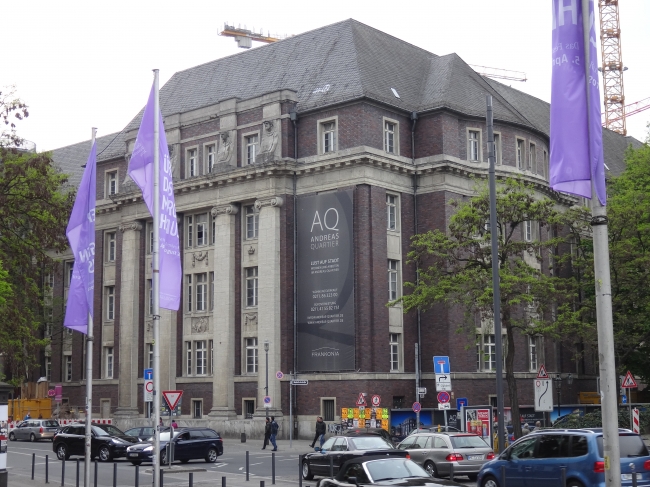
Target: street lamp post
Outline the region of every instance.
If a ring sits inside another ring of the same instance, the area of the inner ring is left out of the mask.
[[[270,341],[266,340],[264,342],[264,348],[266,356],[266,365],[265,370],[266,368],[265,389],[265,396],[268,396],[268,379],[269,375],[268,368],[269,361],[268,363],[269,342]],[[265,407],[267,407],[267,411],[268,411],[268,407],[265,403]]]

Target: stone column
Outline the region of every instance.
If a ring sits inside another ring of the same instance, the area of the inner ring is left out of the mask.
[[[213,336],[214,358],[213,393],[213,405],[208,416],[225,419],[236,419],[234,382],[235,364],[235,326],[236,322],[235,311],[235,219],[239,209],[233,205],[215,206],[211,211],[212,216],[216,218],[215,231],[215,240],[213,264],[214,268],[214,293]]]
[[[120,224],[119,229],[122,233],[120,289],[120,305],[119,314],[120,318],[119,347],[119,365],[118,408],[114,416],[129,417],[138,417],[137,401],[138,355],[138,340],[140,296],[140,233],[143,227],[138,221]]]
[[[280,278],[280,207],[283,203],[282,198],[276,196],[255,201],[256,208],[260,211],[259,220],[258,253],[258,290],[259,294],[258,307],[258,355],[259,359],[258,376],[258,414],[265,414],[263,399],[265,395],[266,367],[266,353],[264,349],[264,344],[267,339],[269,343],[268,362],[268,393],[272,401],[272,406],[268,411],[270,415],[282,416],[281,407],[281,393],[280,382],[275,376],[276,371],[280,371],[281,355],[281,344],[280,311],[281,307]]]

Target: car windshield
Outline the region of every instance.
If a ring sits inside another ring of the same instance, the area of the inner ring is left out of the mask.
[[[114,426],[110,425],[106,425],[102,424],[103,425],[93,425],[98,428],[103,430],[109,435],[118,436],[123,435],[125,434],[121,430]]]
[[[462,435],[460,436],[451,436],[450,438],[453,448],[457,449],[466,448],[484,448],[488,447],[487,443],[480,437],[475,435]]]
[[[160,435],[160,441],[169,441],[170,437],[170,432],[168,431],[166,432],[161,432]],[[179,432],[178,431],[174,431],[174,436],[172,437],[176,438],[179,434]],[[153,437],[152,437],[148,439],[153,441]]]
[[[384,449],[394,449],[394,446],[386,441],[385,439],[379,436],[368,436],[364,437],[356,437],[350,440],[354,443],[354,449],[359,450]]]
[[[99,427],[95,425],[93,425],[92,428],[92,430],[95,436],[103,437],[104,436],[111,436],[111,434]]]
[[[59,425],[57,421],[51,420],[47,420],[49,421],[44,421],[43,424],[44,427],[58,427]]]
[[[373,460],[365,463],[366,467],[374,482],[396,479],[401,479],[411,477],[430,477],[421,467],[410,460],[401,458],[395,458],[397,459]]]
[[[633,435],[619,435],[620,454],[620,458],[625,458],[646,456],[650,455],[647,448],[639,435],[631,434]],[[599,436],[597,440],[599,455],[603,459],[603,437]]]

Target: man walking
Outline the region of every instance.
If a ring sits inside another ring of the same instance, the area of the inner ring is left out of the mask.
[[[311,447],[313,448],[317,439],[319,439],[321,449],[325,440],[326,424],[321,416],[317,416],[315,436],[312,442]]]
[[[263,448],[261,449],[265,449],[269,442],[269,441],[271,434],[271,425],[269,417],[266,417],[264,440]]]
[[[279,424],[275,421],[274,416],[271,416],[271,430],[270,439],[271,443],[274,447],[272,451],[277,451],[276,435],[277,435],[279,428]]]

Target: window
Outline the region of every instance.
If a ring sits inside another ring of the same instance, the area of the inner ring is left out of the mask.
[[[117,179],[118,175],[116,170],[112,171],[105,172],[106,178],[106,188],[105,193],[107,197],[117,194]]]
[[[193,419],[201,419],[202,417],[202,400],[193,399],[192,402],[192,415]]]
[[[114,262],[116,253],[116,232],[107,232],[106,235],[106,262]]]
[[[396,124],[392,122],[386,121],[384,125],[384,135],[385,151],[389,153],[396,154],[395,147],[395,140]]]
[[[390,358],[390,370],[391,372],[400,370],[400,334],[392,333],[389,334]]]
[[[215,216],[211,216],[211,231],[212,229],[211,238],[211,244],[213,244],[214,245],[216,241],[216,218]]]
[[[196,311],[207,311],[207,290],[208,286],[206,273],[196,274]]]
[[[193,216],[187,216],[187,247],[189,248],[193,247]]]
[[[147,282],[146,286],[147,284],[148,308],[148,313],[149,315],[153,315],[154,302],[153,289],[153,284],[152,279],[148,279]]]
[[[336,151],[336,121],[329,121],[320,124],[321,130],[321,153],[327,153]]]
[[[245,137],[246,151],[246,163],[249,165],[255,163],[256,157],[256,150],[258,142],[258,134]]]
[[[524,140],[521,139],[517,139],[516,144],[516,158],[517,168],[523,170],[524,168],[524,161],[525,153]]]
[[[198,175],[197,158],[197,153],[196,149],[192,149],[187,151],[187,169],[186,171],[187,177],[193,177]]]
[[[322,416],[324,421],[328,421],[333,422],[335,419],[335,399],[322,399]]]
[[[245,207],[246,229],[246,239],[254,239],[258,238],[259,224],[259,213],[253,204]]]
[[[544,150],[543,153],[543,174],[544,178],[548,180],[549,178],[549,165],[548,154],[546,150]]]
[[[191,312],[192,310],[192,275],[186,275],[187,297],[187,312]]]
[[[396,195],[386,194],[387,214],[387,230],[397,230],[397,218],[398,198]]]
[[[196,375],[207,375],[207,354],[206,341],[195,341],[196,363]]]
[[[243,403],[244,415],[245,419],[253,419],[254,414],[255,410],[255,400],[253,399],[248,399],[243,401],[244,405]]]
[[[215,289],[214,272],[210,272],[209,275],[209,306],[210,310],[214,310],[214,291]]]
[[[147,226],[149,245],[148,249],[148,253],[151,254],[153,253],[154,245],[154,241],[153,224],[148,222]]]
[[[215,159],[215,146],[216,145],[213,144],[206,146],[206,154],[207,168],[207,172],[210,173],[213,171]]]
[[[537,341],[538,337],[534,336],[528,336],[528,353],[529,371],[537,371],[538,367],[538,356]]]
[[[196,228],[197,236],[196,238],[197,246],[203,246],[208,244],[208,217],[207,213],[196,215]]]
[[[533,237],[532,230],[532,222],[530,221],[525,221],[524,224],[524,237],[525,241],[529,242],[532,241]]]
[[[51,371],[52,361],[51,356],[47,355],[45,357],[45,376],[48,381],[51,381]]]
[[[528,169],[535,174],[537,173],[536,151],[536,145],[531,143],[529,146],[528,168]]]
[[[494,139],[494,146],[495,164],[500,164],[502,163],[501,154],[501,141],[500,134],[496,133],[494,135],[493,133]]]
[[[477,334],[476,340],[477,360],[477,371],[496,371],[496,347],[495,334]],[[505,364],[505,357],[507,349],[506,335],[502,335],[502,345],[503,361]]]
[[[106,286],[106,319],[110,321],[114,320],[115,308],[115,290],[114,286]]]
[[[66,355],[65,358],[65,380],[69,383],[72,379],[72,356],[70,355]]]
[[[105,379],[113,379],[113,347],[105,347]]]
[[[213,375],[214,367],[214,349],[213,340],[209,340],[208,342],[209,350],[209,374]]]
[[[468,130],[468,161],[478,162],[480,154],[480,131],[474,130]]]
[[[70,287],[71,282],[72,280],[74,265],[74,261],[70,262],[66,262],[65,267],[66,265],[66,287]]]
[[[147,364],[148,364],[147,368],[153,369],[154,361],[154,344],[152,343],[148,343],[147,346]]]
[[[395,300],[399,297],[398,288],[398,277],[399,261],[390,259],[388,261],[388,273],[389,301]]]
[[[253,338],[245,338],[246,358],[246,373],[258,373],[258,357],[257,338],[255,337]]]
[[[405,402],[405,396],[393,396],[393,408],[395,409],[399,409],[404,408]]]
[[[246,278],[246,307],[254,307],[258,305],[258,267],[245,268]]]
[[[191,376],[193,372],[192,365],[192,343],[193,342],[190,341],[186,342],[186,374],[187,376]]]

